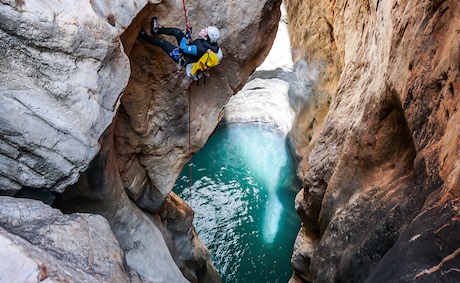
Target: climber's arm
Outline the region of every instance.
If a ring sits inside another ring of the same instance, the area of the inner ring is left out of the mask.
[[[181,39],[180,46],[179,46],[183,53],[193,55],[197,55],[197,46],[195,45],[187,45],[187,41],[185,37]]]
[[[187,44],[187,42],[185,38],[182,38],[181,42],[179,47],[183,53],[196,56],[201,56],[207,52],[207,48],[198,42],[197,43],[197,44],[194,43],[195,41],[191,44]]]

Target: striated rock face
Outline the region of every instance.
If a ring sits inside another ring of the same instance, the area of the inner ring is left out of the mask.
[[[99,150],[98,139],[114,117],[120,95],[127,83],[130,74],[128,58],[124,52],[119,39],[119,31],[111,26],[107,21],[96,14],[89,2],[79,3],[72,1],[66,1],[60,4],[51,5],[45,1],[2,1],[0,8],[0,114],[0,127],[1,131],[0,148],[0,185],[11,195],[23,187],[44,188],[61,192],[70,184],[74,183]]]
[[[142,25],[148,30],[151,15],[159,16],[162,25],[184,26],[183,3],[140,0],[125,1],[121,4],[102,0],[51,3],[34,0],[12,1],[6,0],[0,3],[0,195],[37,198],[67,213],[82,212],[99,214],[106,218],[122,251],[123,270],[106,276],[103,270],[71,271],[76,263],[70,260],[54,262],[52,248],[27,244],[21,238],[21,230],[15,237],[7,224],[1,223],[2,244],[15,244],[14,251],[21,251],[21,257],[30,263],[29,268],[35,277],[43,261],[49,263],[46,268],[69,270],[70,276],[57,274],[66,280],[78,282],[87,280],[133,282],[215,282],[219,280],[210,260],[209,254],[199,241],[191,225],[193,214],[186,205],[169,195],[180,171],[192,154],[201,148],[221,118],[223,107],[233,93],[242,88],[248,77],[267,54],[274,38],[280,15],[280,1],[260,1],[234,4],[230,1],[209,2],[195,1],[187,4],[189,17],[196,34],[200,28],[212,23],[220,28],[222,35],[220,43],[224,53],[223,63],[211,71],[211,77],[199,85],[193,84],[181,73],[174,72],[176,66],[162,50],[136,38]],[[49,249],[51,256],[37,257],[41,249]],[[32,217],[29,225],[37,225],[38,220]],[[109,276],[126,276],[119,280]],[[26,222],[27,217],[17,220]]]
[[[324,282],[339,281],[362,282],[454,282],[460,280],[459,220],[460,170],[459,115],[460,29],[460,7],[457,1],[327,1],[305,1],[287,0],[286,4],[290,22],[291,40],[300,57],[306,58],[309,64],[317,66],[323,71],[315,85],[312,99],[314,106],[297,126],[296,135],[307,135],[313,138],[298,151],[304,154],[300,174],[305,186],[296,198],[296,206],[304,225],[298,236],[292,261],[296,271],[291,282]]]

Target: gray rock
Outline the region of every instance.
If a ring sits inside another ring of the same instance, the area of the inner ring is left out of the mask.
[[[78,182],[57,198],[54,205],[67,212],[85,211],[104,216],[108,221],[113,232],[124,252],[127,265],[134,270],[141,276],[150,282],[187,282],[179,269],[175,264],[161,233],[145,213],[130,200],[124,190],[119,177],[116,173],[116,164],[113,149],[108,145],[112,144],[104,138],[112,139],[110,130],[104,134],[102,150],[91,163],[88,170],[82,174]]]
[[[71,265],[53,256],[49,253],[18,236],[9,233],[0,226],[0,247],[2,248],[0,254],[0,282],[55,282],[52,280],[71,282],[100,282],[95,277],[76,269]]]
[[[75,214],[65,215],[39,201],[6,197],[0,197],[0,282],[38,282],[47,278],[55,281],[86,282],[131,282],[130,275],[125,263],[124,254],[113,234],[107,221],[102,216],[89,214]]]
[[[77,180],[80,171],[84,170],[99,150],[98,139],[114,117],[120,95],[127,83],[130,74],[128,58],[123,51],[117,30],[112,27],[92,9],[90,2],[81,3],[66,1],[51,5],[32,1],[8,1],[0,7],[0,103],[0,184],[6,186],[11,194],[22,186],[60,191]]]

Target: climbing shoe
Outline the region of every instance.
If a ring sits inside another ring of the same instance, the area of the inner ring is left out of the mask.
[[[158,18],[154,16],[154,17],[151,18],[151,32],[152,34],[157,33],[159,28],[161,28],[161,26],[159,24]]]
[[[145,27],[141,27],[141,28],[138,35],[140,36],[138,37],[142,37],[147,34],[146,33],[146,32],[144,28]]]

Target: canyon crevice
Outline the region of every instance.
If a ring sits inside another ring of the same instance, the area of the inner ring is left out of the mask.
[[[37,282],[46,281],[93,282],[221,282],[207,251],[199,239],[192,224],[194,211],[171,191],[183,166],[206,142],[222,118],[226,104],[244,85],[269,52],[278,27],[281,1],[186,1],[194,37],[200,28],[212,24],[221,29],[224,58],[205,81],[191,83],[162,50],[138,38],[141,27],[148,31],[151,17],[156,15],[163,26],[184,27],[183,7],[181,1],[137,0],[118,2],[99,0],[86,1],[2,0],[0,4],[0,248],[0,282]],[[289,138],[301,163],[297,174],[304,186],[297,195],[295,205],[302,222],[294,247],[292,262],[294,273],[290,282],[457,282],[460,277],[460,202],[460,116],[458,109],[460,102],[460,4],[456,0],[386,1],[350,1],[285,0],[295,71],[286,75],[299,81],[302,99],[291,96],[285,108],[292,114],[277,125]],[[247,86],[258,89],[257,79],[269,74],[257,72]]]

